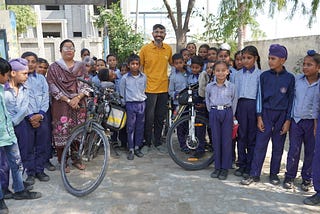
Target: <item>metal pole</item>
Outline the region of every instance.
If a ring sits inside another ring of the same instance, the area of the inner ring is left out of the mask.
[[[138,4],[139,0],[136,0],[136,8],[135,23],[135,32],[137,35],[138,29],[137,30],[138,27],[138,20],[139,8]]]
[[[37,17],[37,22],[36,29],[37,33],[38,47],[38,52],[39,56],[43,57],[44,58],[46,57],[45,54],[44,46],[43,33],[41,19],[40,5],[35,5],[34,7]]]

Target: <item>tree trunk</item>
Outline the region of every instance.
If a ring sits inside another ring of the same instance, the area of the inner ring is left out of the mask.
[[[187,10],[185,15],[185,19],[183,25],[182,24],[182,17],[181,4],[181,0],[176,0],[176,9],[177,7],[176,17],[175,17],[170,5],[169,4],[167,0],[163,0],[164,4],[167,9],[168,13],[168,17],[170,18],[176,37],[176,51],[179,51],[186,46],[186,35],[189,30],[188,26],[192,10],[194,6],[195,0],[189,0]]]
[[[181,32],[179,31],[177,32],[176,33],[176,52],[178,52],[182,49],[186,47],[186,32],[181,31]]]

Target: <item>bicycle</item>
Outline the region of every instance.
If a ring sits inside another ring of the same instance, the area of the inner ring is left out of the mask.
[[[61,162],[61,174],[64,186],[67,191],[73,195],[82,197],[89,194],[95,190],[102,182],[106,174],[110,156],[110,147],[108,138],[106,134],[106,129],[109,128],[119,129],[124,126],[124,122],[114,117],[114,113],[124,112],[123,120],[125,120],[125,111],[120,108],[113,107],[120,105],[120,96],[112,90],[108,89],[104,89],[95,85],[94,83],[78,78],[78,80],[87,83],[92,89],[91,95],[87,100],[87,120],[82,124],[74,128],[70,137],[68,140],[63,152]],[[86,167],[84,170],[72,170],[69,172],[64,171],[66,167],[79,162],[84,163]],[[118,123],[118,127],[114,126]]]
[[[208,119],[201,115],[199,111],[195,109],[194,96],[194,91],[197,90],[197,85],[188,85],[187,89],[185,89],[183,101],[179,102],[180,103],[180,107],[175,117],[173,118],[170,113],[172,109],[169,103],[169,113],[167,118],[168,130],[166,138],[167,145],[169,154],[176,164],[187,170],[198,170],[203,169],[210,165],[214,160],[214,155],[212,146],[210,142],[210,134],[206,127],[209,127]],[[200,147],[204,148],[204,152],[202,157],[196,158],[192,158],[192,153],[195,153]]]

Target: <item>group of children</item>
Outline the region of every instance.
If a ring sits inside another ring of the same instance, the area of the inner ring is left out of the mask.
[[[238,167],[233,174],[244,177],[240,184],[248,185],[259,180],[270,137],[272,141],[272,155],[270,167],[270,183],[276,185],[280,183],[278,175],[287,132],[289,131],[289,150],[283,187],[289,189],[293,187],[298,168],[302,143],[304,143],[304,156],[301,188],[307,192],[312,185],[312,175],[316,194],[305,200],[305,204],[320,204],[320,174],[317,164],[320,150],[315,136],[320,133],[317,123],[320,108],[319,87],[320,54],[310,50],[304,58],[302,73],[295,76],[286,70],[284,64],[288,56],[287,50],[283,45],[276,44],[270,45],[268,58],[269,70],[261,72],[260,57],[257,48],[249,45],[235,55],[234,67],[230,65],[230,46],[223,44],[219,49],[205,45],[201,45],[196,56],[196,45],[190,42],[186,48],[172,56],[173,65],[169,78],[169,95],[172,99],[175,108],[179,108],[178,93],[190,84],[200,84],[195,99],[195,105],[199,113],[209,118],[210,129],[209,134],[215,154],[214,170],[210,177],[225,180],[235,158],[232,146],[232,127],[235,120],[240,124],[237,137]],[[0,107],[3,113],[1,115],[0,156],[1,177],[0,206],[6,206],[2,198],[29,199],[39,198],[42,194],[29,191],[37,178],[41,181],[49,181],[49,176],[43,172],[45,167],[54,171],[54,167],[49,161],[52,156],[50,111],[48,87],[45,77],[48,64],[46,60],[39,58],[33,52],[26,52],[19,58],[8,61],[0,60],[1,82]],[[140,57],[135,54],[130,55],[127,62],[118,69],[116,55],[112,54],[108,55],[106,60],[90,58],[90,53],[87,49],[82,51],[84,64],[92,81],[98,85],[115,89],[122,96],[122,104],[127,114],[127,122],[125,132],[113,132],[112,140],[116,142],[119,137],[122,146],[128,149],[127,160],[133,160],[134,156],[141,157],[145,155],[139,150],[143,147],[146,97],[145,92],[147,79],[145,74],[140,71]],[[192,155],[196,158],[201,158],[204,154],[205,129],[197,131],[200,145]],[[9,166],[12,170],[14,194],[8,189]],[[180,141],[181,150],[187,154],[191,151]],[[22,183],[22,170],[26,170],[27,179]],[[178,130],[178,135],[183,132]]]
[[[220,49],[210,48],[206,45],[201,45],[198,51],[199,55],[191,56],[195,53],[196,47],[192,42],[178,54],[173,55],[173,70],[170,77],[169,94],[173,100],[173,104],[177,105],[177,95],[187,85],[198,81],[199,85],[198,95],[199,99],[197,105],[201,107],[201,102],[205,102],[206,109],[209,114],[209,122],[211,130],[211,138],[215,156],[214,170],[211,174],[212,178],[226,179],[235,157],[232,146],[232,133],[233,122],[237,121],[240,125],[238,130],[237,147],[237,168],[234,172],[234,175],[244,177],[240,184],[247,185],[259,181],[263,164],[266,154],[269,140],[272,140],[272,153],[269,179],[271,184],[277,185],[281,182],[278,176],[287,132],[289,132],[289,148],[283,187],[287,189],[293,188],[298,169],[302,144],[304,144],[304,160],[301,174],[302,178],[301,189],[308,192],[312,186],[312,174],[316,194],[306,199],[303,203],[310,204],[320,204],[319,183],[320,175],[316,161],[318,156],[314,155],[316,145],[317,123],[320,109],[319,82],[320,54],[310,50],[304,58],[302,69],[302,73],[295,76],[287,70],[284,65],[288,56],[287,48],[278,44],[272,44],[269,49],[268,60],[269,70],[261,72],[260,58],[257,48],[253,46],[248,46],[235,54],[234,66],[230,66],[230,49],[224,44]],[[179,140],[182,152],[189,152]],[[196,157],[201,158],[204,154],[195,152]],[[178,139],[182,139],[177,130]],[[209,50],[213,51],[209,56]]]
[[[1,85],[0,87],[1,91],[0,97],[1,119],[0,161],[1,173],[0,207],[2,211],[6,212],[7,208],[3,199],[35,199],[41,197],[41,194],[37,192],[30,192],[35,182],[35,178],[41,181],[49,181],[50,177],[44,173],[45,166],[49,163],[51,143],[50,136],[48,111],[49,107],[49,99],[48,86],[45,77],[41,74],[37,73],[36,68],[38,61],[37,56],[31,52],[24,52],[20,58],[13,59],[8,62],[0,57]],[[9,190],[9,172],[10,168],[12,176],[14,193]],[[24,182],[22,174],[24,170],[27,174],[27,178]]]

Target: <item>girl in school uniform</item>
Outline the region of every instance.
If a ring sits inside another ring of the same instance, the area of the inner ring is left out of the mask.
[[[215,77],[214,81],[208,84],[206,88],[206,93],[205,98],[207,110],[209,111],[209,121],[212,133],[213,146],[215,153],[215,170],[211,174],[211,178],[217,178],[221,180],[225,180],[228,175],[228,169],[230,169],[232,165],[232,130],[233,120],[235,120],[235,114],[237,102],[237,95],[235,85],[227,80],[227,77],[229,73],[228,64],[223,61],[217,61],[214,66]]]
[[[257,128],[256,109],[256,100],[258,89],[258,85],[261,72],[260,57],[257,48],[253,46],[247,46],[241,51],[240,55],[242,55],[242,62],[244,67],[235,73],[235,85],[237,90],[238,96],[238,101],[236,113],[236,116],[240,125],[239,127],[238,134],[237,148],[238,154],[238,164],[239,168],[233,173],[237,176],[241,176],[248,177],[250,172],[254,149],[255,145]]]

